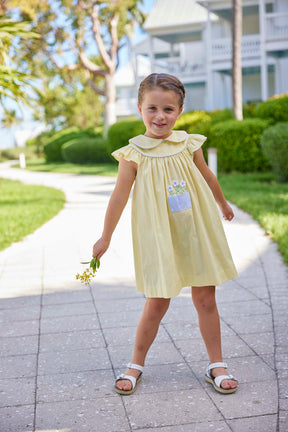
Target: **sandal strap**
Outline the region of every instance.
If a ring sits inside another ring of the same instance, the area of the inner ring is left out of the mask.
[[[130,369],[134,369],[139,371],[142,372],[144,371],[144,366],[139,365],[131,363],[128,363],[127,366]]]
[[[222,367],[226,369],[228,368],[226,367],[228,367],[226,363],[222,362],[215,362],[217,363],[212,363],[208,365],[207,372],[208,372],[212,369],[220,367]]]
[[[132,391],[135,388],[136,382],[137,381],[135,377],[128,375],[124,374],[120,374],[122,375],[117,376],[116,381],[117,384],[117,381],[125,379],[125,380],[129,380],[131,382],[132,386]]]
[[[221,388],[221,384],[223,380],[235,380],[236,382],[236,378],[232,375],[221,375],[219,376],[215,378],[214,377],[214,381],[217,387]]]

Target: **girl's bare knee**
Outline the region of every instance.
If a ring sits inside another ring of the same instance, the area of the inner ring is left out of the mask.
[[[147,298],[146,300],[145,307],[145,311],[147,315],[148,315],[150,320],[157,321],[162,319],[168,309],[170,303],[170,299],[158,298]]]
[[[193,302],[195,307],[198,312],[204,311],[208,313],[214,311],[216,307],[217,308],[215,296],[215,288],[213,287],[197,287],[193,289],[192,290],[192,296]]]

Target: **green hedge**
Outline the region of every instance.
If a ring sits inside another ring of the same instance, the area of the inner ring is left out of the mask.
[[[122,147],[128,145],[128,141],[133,137],[145,133],[145,127],[142,121],[138,120],[130,121],[120,121],[114,124],[109,128],[107,136],[107,149],[109,154],[110,154],[117,149]]]
[[[219,171],[226,172],[236,171],[243,172],[247,172],[264,171],[268,169],[269,165],[263,153],[260,145],[260,141],[263,131],[269,126],[269,122],[261,119],[246,119],[242,121],[230,120],[212,126],[209,135],[209,147],[216,147],[218,150],[218,165]]]
[[[55,134],[53,136],[44,146],[44,151],[47,162],[52,162],[63,161],[63,159],[61,151],[61,147],[67,142],[76,139],[80,139],[86,137],[95,137],[100,136],[92,129],[87,129],[82,130],[75,127],[63,129]]]
[[[65,161],[79,164],[94,163],[106,163],[111,161],[111,159],[107,152],[107,142],[104,138],[98,137],[94,138],[90,137],[84,138],[83,136],[82,138],[73,140],[68,142],[63,145],[61,150],[62,156]]]
[[[211,116],[207,113],[204,111],[192,111],[194,112],[189,112],[182,114],[178,120],[176,122],[174,128],[176,130],[184,130],[188,133],[195,133],[195,129],[203,128],[208,127],[211,121]]]
[[[280,122],[287,121],[288,117],[288,95],[281,95],[279,96],[275,96],[259,104],[256,109],[255,112],[256,117],[267,119],[269,119],[271,123],[275,123]]]
[[[213,111],[209,113],[211,117],[211,126],[217,123],[223,122],[228,120],[235,119],[233,114],[233,110],[229,108],[224,109],[220,110],[218,109]]]
[[[252,101],[247,104],[243,104],[243,116],[245,119],[248,118],[253,118],[257,117],[256,114],[256,109],[260,102],[258,101]]]
[[[44,147],[44,151],[45,157],[47,162],[62,161],[63,161],[63,159],[61,153],[61,148],[64,143],[74,138],[76,133],[79,133],[79,129],[75,127],[70,127],[72,128],[67,128],[63,129],[58,132],[57,132],[45,143]]]
[[[270,127],[265,130],[262,136],[261,141],[261,146],[263,150],[264,155],[266,156],[272,167],[273,172],[276,174],[278,180],[282,182],[288,182],[288,122],[280,122],[275,125]]]
[[[211,126],[217,123],[222,122],[234,119],[233,109],[228,108],[220,110],[218,109],[210,112],[202,111],[193,111],[182,114],[175,124],[174,129],[179,130],[184,130],[190,133],[194,133],[209,132]],[[244,118],[255,118],[255,108],[256,104],[252,103],[248,105],[246,104],[243,105],[243,114]]]
[[[194,134],[200,134],[208,137],[202,148],[205,159],[207,160],[208,147],[211,147],[209,138],[210,134],[210,130],[213,125],[219,122],[222,122],[233,118],[233,114],[231,109],[225,109],[223,110],[216,110],[211,112],[199,111],[195,111],[189,112],[182,114],[175,124],[174,129],[179,130],[184,130],[188,133]]]

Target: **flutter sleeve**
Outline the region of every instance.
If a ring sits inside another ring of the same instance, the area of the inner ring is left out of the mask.
[[[192,154],[201,147],[206,140],[208,138],[203,135],[197,134],[190,134],[188,140],[188,149],[191,154]]]
[[[141,154],[131,146],[129,145],[127,145],[113,152],[112,155],[117,161],[121,161],[120,160],[123,156],[125,160],[129,161],[133,161],[137,163],[138,164],[140,164],[141,158]]]

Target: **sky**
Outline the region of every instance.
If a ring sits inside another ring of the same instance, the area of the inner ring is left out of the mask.
[[[141,28],[140,26],[136,26],[135,28],[133,41],[131,42],[134,44],[138,43],[146,37],[145,33]],[[126,64],[129,60],[129,53],[126,45],[124,48],[119,51],[120,61],[120,67]],[[147,14],[151,9],[156,0],[145,0],[143,1],[143,5],[141,8],[143,12]]]
[[[26,121],[18,126],[10,130],[10,128],[4,128],[0,129],[0,149],[11,147],[15,145],[15,131],[17,136],[25,136],[26,134],[17,133],[17,131],[25,129],[32,129],[38,127],[39,129],[39,123],[33,122],[31,119],[31,115],[30,111],[26,110]],[[120,62],[119,67],[124,66],[129,60],[129,52],[127,46],[124,46],[119,52]],[[145,34],[139,26],[135,26],[134,37],[132,43],[135,44],[139,42],[144,38],[145,38]],[[151,9],[156,0],[143,0],[141,8],[143,12],[147,14]]]

